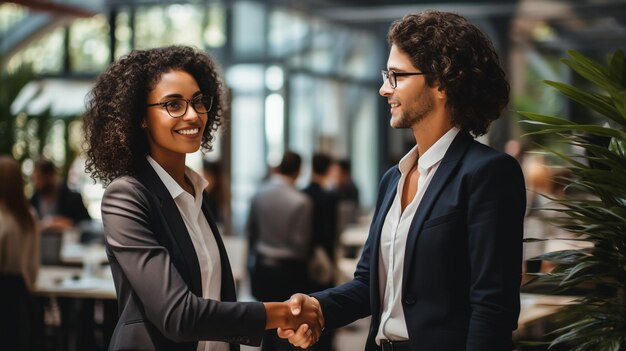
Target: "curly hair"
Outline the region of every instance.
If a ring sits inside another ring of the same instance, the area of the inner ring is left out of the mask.
[[[224,121],[225,107],[225,91],[217,63],[206,53],[187,46],[170,46],[145,50],[134,50],[111,65],[98,78],[94,88],[89,92],[84,124],[86,161],[86,170],[94,180],[99,178],[106,185],[119,176],[136,174],[136,167],[149,151],[147,137],[140,124],[147,112],[146,102],[148,94],[158,83],[162,75],[172,70],[182,70],[192,75],[203,93],[213,97],[213,105],[208,114],[208,120],[201,142],[202,151],[210,151],[215,137],[215,132]]]
[[[432,87],[436,84],[447,94],[447,106],[451,111],[453,124],[461,129],[478,136],[485,134],[491,122],[497,119],[502,111],[508,103],[510,87],[505,74],[500,65],[498,56],[490,40],[475,26],[457,14],[435,11],[426,11],[407,15],[403,18],[394,22],[388,31],[388,42],[409,55],[413,64],[418,68],[429,73],[425,75],[427,84]]]

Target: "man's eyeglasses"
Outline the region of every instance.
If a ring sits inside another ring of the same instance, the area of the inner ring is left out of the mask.
[[[207,114],[210,110],[212,106],[213,97],[209,96],[205,96],[199,95],[189,100],[181,98],[174,99],[167,101],[158,103],[148,104],[147,107],[151,107],[158,106],[164,107],[172,118],[179,118],[183,116],[187,113],[188,106],[191,105],[195,112],[199,114]]]
[[[390,86],[395,89],[397,86],[397,77],[402,76],[422,75],[430,73],[431,72],[396,72],[392,70],[386,71],[388,70],[382,70],[381,72],[383,80],[383,85],[385,82],[389,82]]]

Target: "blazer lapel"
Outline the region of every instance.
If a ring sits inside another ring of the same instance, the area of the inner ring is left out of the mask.
[[[179,270],[186,269],[186,272],[182,271],[180,273],[185,279],[192,292],[198,296],[202,296],[201,274],[198,260],[194,246],[185,224],[177,206],[169,192],[152,167],[146,160],[138,175],[139,180],[160,200],[161,213],[169,227],[169,231],[163,231],[164,234],[169,236],[168,241],[172,243],[175,247],[168,248],[173,256],[175,254],[180,255],[178,261],[183,263],[184,267],[175,267]]]
[[[207,192],[203,190],[203,199],[202,210],[210,226],[218,247],[220,256],[221,270],[221,301],[236,301],[236,291],[232,271],[226,249],[213,216],[209,209],[208,196]]]
[[[405,249],[405,256],[403,270],[402,290],[404,293],[408,278],[410,279],[409,273],[417,243],[418,238],[421,232],[422,225],[433,207],[439,194],[458,165],[468,146],[473,139],[470,135],[464,132],[459,132],[451,144],[440,164],[420,202],[410,226]]]

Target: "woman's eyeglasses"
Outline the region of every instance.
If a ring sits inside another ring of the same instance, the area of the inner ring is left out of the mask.
[[[179,118],[183,116],[187,113],[188,106],[191,105],[195,112],[199,114],[207,114],[210,110],[212,106],[213,97],[209,96],[208,97],[200,95],[190,99],[186,99],[180,98],[169,100],[164,102],[149,104],[146,106],[149,107],[160,106],[165,108],[170,116],[173,118]]]

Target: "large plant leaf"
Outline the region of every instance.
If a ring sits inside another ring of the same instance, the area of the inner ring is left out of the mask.
[[[582,351],[626,350],[626,123],[626,60],[622,51],[617,51],[609,57],[608,65],[603,65],[575,51],[568,51],[570,58],[561,61],[596,87],[590,89],[552,81],[546,83],[577,103],[594,111],[606,120],[598,125],[581,124],[563,117],[547,116],[531,112],[519,112],[527,119],[521,122],[535,126],[529,134],[547,134],[560,146],[542,145],[543,150],[563,163],[571,174],[558,180],[572,193],[562,197],[548,197],[556,205],[541,211],[551,211],[555,214],[548,222],[574,235],[574,239],[591,243],[591,248],[550,252],[536,258],[551,261],[557,265],[550,273],[537,273],[535,282],[558,282],[555,292],[566,292],[575,287],[604,287],[604,289],[593,290],[578,299],[580,304],[568,306],[560,312],[559,326],[553,333],[556,337],[550,346],[563,345],[567,350]],[[575,147],[585,153],[564,151],[564,145]],[[613,294],[606,294],[606,288],[613,289]],[[526,242],[539,241],[532,238]]]
[[[535,113],[528,111],[518,111],[518,113],[529,119],[533,121],[540,122],[547,125],[570,125],[571,121],[567,119]],[[524,121],[523,119],[522,123],[527,123],[530,121]]]
[[[549,122],[543,121],[545,120],[533,119],[531,120],[524,120],[519,122],[524,123],[544,126],[545,128],[541,130],[527,133],[526,135],[541,134],[563,133],[575,131],[588,133],[601,136],[622,139],[626,139],[626,134],[620,130],[594,125],[590,125],[572,124],[571,121],[567,124],[563,124],[555,125]],[[523,115],[530,118],[526,112],[519,112]]]
[[[626,127],[626,120],[623,116],[612,103],[612,100],[600,98],[598,94],[587,93],[570,85],[558,82],[550,81],[544,81],[544,83],[555,88],[565,95],[569,97],[573,100],[601,114],[615,122],[625,127]]]
[[[568,53],[572,58],[572,60],[564,59],[560,60],[580,75],[600,88],[612,95],[618,92],[620,87],[617,83],[612,80],[608,74],[608,69],[601,65],[597,62],[575,51],[569,49]]]
[[[618,49],[614,54],[610,55],[609,62],[609,74],[611,77],[615,77],[620,81],[622,85],[626,85],[626,70],[624,66],[625,64],[624,52]]]

